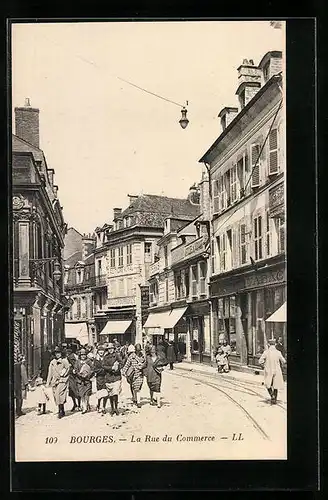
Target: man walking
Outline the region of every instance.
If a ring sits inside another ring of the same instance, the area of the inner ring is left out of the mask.
[[[276,349],[276,339],[271,339],[268,341],[269,347],[264,351],[259,360],[260,364],[264,365],[264,382],[271,397],[271,404],[276,404],[278,394],[278,390],[284,387],[283,377],[282,375],[281,364],[285,364],[286,362],[280,351]]]

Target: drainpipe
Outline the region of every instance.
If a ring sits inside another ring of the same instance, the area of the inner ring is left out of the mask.
[[[210,205],[209,208],[209,224],[210,232],[209,236],[210,240],[209,263],[208,270],[208,288],[209,292],[208,293],[209,297],[208,301],[210,308],[210,322],[209,320],[210,328],[210,354],[211,364],[215,363],[214,362],[213,335],[213,304],[210,295],[210,289],[209,282],[212,275],[212,249],[213,233],[214,235],[212,220],[213,220],[212,215],[212,191],[211,174],[210,165],[204,161],[205,166],[208,174],[208,184]]]

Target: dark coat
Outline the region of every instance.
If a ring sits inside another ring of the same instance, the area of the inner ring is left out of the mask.
[[[169,344],[167,350],[167,356],[166,356],[169,363],[173,363],[177,361],[177,357],[175,349],[175,346],[171,344]]]
[[[118,352],[114,352],[113,354],[109,353],[108,353],[104,356],[103,363],[103,367],[105,371],[105,382],[108,383],[117,382],[115,381],[121,380],[122,376],[121,375],[121,369],[123,364],[123,360]],[[114,364],[116,360],[117,361],[119,365],[119,370],[114,372],[112,368]]]
[[[166,349],[164,343],[160,342],[159,342],[157,346],[157,352],[159,356],[164,354],[165,356],[166,352]]]
[[[96,380],[97,390],[105,389],[106,388],[105,381],[105,377],[106,373],[104,368],[103,365],[103,359],[100,359],[96,357],[94,361],[94,371],[96,376]]]
[[[168,362],[166,358],[162,356],[157,355],[156,359],[153,361],[152,356],[148,355],[146,360],[146,364],[145,373],[149,389],[153,392],[160,392],[162,378],[161,371],[156,370],[159,368],[161,368],[168,364]]]
[[[92,386],[91,379],[94,373],[93,372],[93,363],[89,360],[88,359],[84,361],[78,359],[75,364],[74,367],[77,373],[76,374],[76,382],[78,394],[78,396],[82,398],[88,396],[90,396],[92,391]],[[91,370],[89,375],[88,376],[84,376],[80,375],[80,371],[82,367],[85,363],[86,364],[90,366]]]
[[[47,378],[48,371],[49,365],[53,357],[50,351],[46,350],[43,354],[41,361],[41,376],[43,380],[46,380]]]

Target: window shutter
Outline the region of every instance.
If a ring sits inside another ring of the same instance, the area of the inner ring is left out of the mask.
[[[269,135],[269,175],[272,175],[278,173],[279,168],[278,161],[278,133],[277,129],[272,129]]]
[[[216,178],[216,180],[214,180],[212,184],[213,186],[213,213],[218,213],[220,209],[219,205],[219,201],[218,182],[219,182]]]
[[[220,254],[220,271],[223,271],[224,269],[224,235],[220,235],[220,240],[219,238],[220,244],[220,250],[219,248]]]
[[[258,144],[256,144],[251,146],[251,157],[252,179],[251,184],[253,188],[258,187],[259,187],[260,183],[260,175],[259,158],[258,160],[260,148]]]
[[[232,229],[232,266],[233,268],[237,268],[239,264],[238,259],[238,226],[236,226],[236,227]]]

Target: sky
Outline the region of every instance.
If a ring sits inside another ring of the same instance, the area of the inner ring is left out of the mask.
[[[82,233],[93,232],[96,227],[112,221],[114,207],[124,208],[129,204],[128,194],[158,194],[181,198],[187,197],[190,186],[201,179],[202,166],[198,161],[220,134],[219,111],[226,106],[237,106],[237,69],[244,59],[253,59],[257,65],[265,53],[271,50],[285,50],[285,29],[273,29],[268,21],[195,21],[191,22],[101,22],[17,24],[12,25],[12,106],[23,106],[27,96],[31,105],[40,109],[40,146],[46,156],[48,167],[55,169],[55,182],[59,187],[58,195],[68,227],[74,227]],[[183,130],[178,123],[181,113],[179,106],[155,97],[121,81],[117,76],[182,105],[188,100],[188,127]]]

